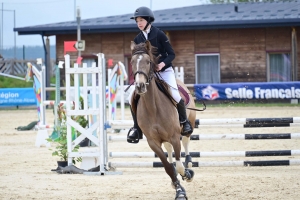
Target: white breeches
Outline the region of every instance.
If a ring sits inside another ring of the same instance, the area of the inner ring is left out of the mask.
[[[158,78],[165,81],[170,87],[172,96],[178,104],[181,99],[181,98],[177,85],[175,75],[175,73],[172,67],[170,67],[165,70],[166,71],[160,72],[159,71],[159,76]],[[129,104],[131,104],[131,98],[133,94],[134,90],[133,89],[129,96]]]

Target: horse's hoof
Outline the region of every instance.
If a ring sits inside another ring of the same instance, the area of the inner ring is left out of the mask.
[[[185,164],[184,162],[185,168],[192,168],[192,157],[190,155],[186,155],[185,158]]]
[[[175,200],[187,200],[188,199],[186,195],[186,193],[184,189],[182,190],[178,189],[176,192],[176,195]]]
[[[186,195],[186,191],[185,191],[184,187],[181,186],[179,181],[177,179],[177,181],[172,183],[175,188],[176,192],[176,195],[175,200],[186,200],[188,199]]]
[[[188,200],[187,196],[186,195],[184,196],[175,198],[175,200]]]
[[[194,171],[190,169],[185,169],[185,176],[182,176],[182,178],[185,182],[186,179],[187,182],[191,182],[193,179],[194,175]]]

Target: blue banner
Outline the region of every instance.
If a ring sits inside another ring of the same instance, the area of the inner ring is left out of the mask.
[[[236,83],[212,84],[195,84],[194,89],[197,100],[203,99],[210,100],[228,100],[233,99],[231,100],[260,99],[300,99],[300,82],[298,81],[296,82],[258,82]]]
[[[33,88],[4,88],[0,89],[0,106],[25,106],[36,105],[37,102],[35,94]]]

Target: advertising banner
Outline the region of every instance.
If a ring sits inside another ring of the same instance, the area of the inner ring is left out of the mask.
[[[37,103],[36,97],[33,88],[4,88],[0,89],[0,106],[27,106],[36,105]]]
[[[258,99],[300,99],[300,82],[299,81],[295,82],[260,82],[238,83],[211,84],[195,84],[194,87],[196,98],[198,100],[202,99],[207,100],[235,100]]]

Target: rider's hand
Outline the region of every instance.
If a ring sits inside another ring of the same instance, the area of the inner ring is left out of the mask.
[[[162,62],[158,64],[157,67],[157,71],[159,71],[166,65],[164,64],[166,63]]]

